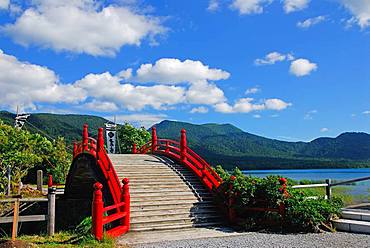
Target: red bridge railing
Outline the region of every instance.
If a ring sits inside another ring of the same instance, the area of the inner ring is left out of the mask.
[[[102,173],[105,179],[112,197],[114,204],[111,206],[104,208],[104,204],[101,191],[102,187],[102,184],[98,182],[94,184],[94,194],[92,211],[93,227],[92,232],[98,240],[101,240],[103,236],[103,226],[109,223],[120,219],[120,224],[116,227],[106,232],[110,236],[115,237],[127,232],[130,227],[130,198],[128,180],[124,178],[122,187],[113,165],[104,147],[103,128],[98,128],[98,139],[96,140],[88,136],[88,126],[86,123],[83,127],[82,141],[78,143],[74,143],[73,156],[74,159],[82,153],[88,153],[96,158],[96,164]],[[108,216],[103,217],[105,212]]]
[[[187,167],[195,173],[201,180],[206,187],[211,191],[219,186],[222,182],[222,180],[209,164],[196,153],[191,149],[187,145],[186,134],[186,130],[184,129],[181,130],[181,137],[180,142],[175,141],[167,139],[158,139],[155,126],[152,129],[152,140],[138,149],[134,143],[133,149],[133,153],[139,153],[143,154],[147,153],[158,154],[166,156],[179,162]]]

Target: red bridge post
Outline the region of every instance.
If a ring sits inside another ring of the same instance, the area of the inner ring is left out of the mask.
[[[135,154],[137,153],[137,147],[135,143],[133,145],[132,153]]]
[[[122,181],[123,185],[122,188],[122,192],[121,201],[125,202],[125,204],[123,208],[123,210],[126,214],[125,218],[123,219],[123,223],[120,223],[127,227],[127,231],[129,231],[130,227],[130,201],[129,184],[129,180],[128,178],[124,178]]]
[[[97,155],[97,160],[99,160],[99,153],[103,148],[104,150],[104,143],[103,132],[103,128],[99,128],[98,131],[97,146],[96,157]]]
[[[152,130],[152,153],[154,153],[157,149],[157,140],[156,127],[153,127]]]
[[[84,124],[83,127],[82,141],[83,145],[83,151],[87,151],[88,149],[88,125],[86,124]]]
[[[186,130],[184,129],[181,130],[180,148],[180,153],[181,159],[182,161],[186,161],[187,145],[186,134]]]
[[[77,153],[77,145],[75,141],[73,144],[73,156],[74,158]]]
[[[103,187],[101,183],[97,182],[96,182],[93,187],[94,187],[93,199],[92,208],[92,233],[95,237],[98,240],[102,240],[103,236],[103,212],[104,204],[102,196],[102,190],[101,192],[102,187]]]
[[[53,178],[51,174],[49,174],[48,177],[48,188],[52,187],[53,185]]]

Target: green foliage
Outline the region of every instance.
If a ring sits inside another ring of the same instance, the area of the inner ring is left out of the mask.
[[[120,145],[122,154],[123,153],[132,153],[133,144],[136,144],[138,148],[139,148],[146,143],[151,139],[151,134],[143,127],[139,128],[135,128],[135,127],[128,123],[125,123],[125,124],[119,127],[118,132],[119,145]]]
[[[64,139],[65,138],[59,137],[53,142],[53,149],[50,150],[46,155],[44,159],[47,163],[46,169],[47,173],[52,175],[53,177],[53,182],[58,183],[65,183],[65,180],[69,171],[72,159],[72,155],[70,151],[69,153],[66,148],[66,145]]]
[[[30,169],[34,167],[44,168],[48,171],[54,174],[55,181],[60,182],[64,181],[67,169],[70,163],[70,160],[67,154],[63,139],[56,139],[55,144],[38,134],[33,134],[24,130],[20,130],[4,124],[0,120],[0,191],[4,191],[7,183],[7,168],[11,167],[11,177],[13,186],[21,181],[22,178],[27,175]]]
[[[313,194],[308,194],[304,191],[292,189],[291,187],[293,180],[281,178],[280,176],[269,176],[265,178],[259,178],[250,176],[246,176],[237,168],[230,174],[225,171],[221,166],[214,168],[224,181],[215,192],[218,200],[222,204],[227,208],[235,209],[238,219],[238,225],[246,229],[255,228],[271,228],[263,224],[271,220],[281,223],[281,227],[286,231],[301,232],[299,231],[311,232],[315,232],[323,225],[328,224],[333,216],[338,215],[343,204],[341,199],[337,198],[330,200],[325,200],[322,196],[315,199],[308,198]],[[268,211],[262,212],[257,212],[249,211],[250,208],[278,209],[282,206],[285,206],[285,215],[281,216],[277,213]]]
[[[89,237],[91,235],[92,223],[92,217],[90,216],[82,220],[80,224],[75,227],[74,233],[78,235],[78,236]]]
[[[292,231],[311,231],[316,232],[320,230],[320,226],[327,223],[330,223],[332,217],[339,216],[340,210],[343,206],[343,201],[339,198],[334,198],[330,200],[327,200],[322,197],[316,197],[315,199],[309,198],[301,191],[297,191],[293,190],[290,192],[291,196],[285,200],[286,208],[286,221],[288,229]]]

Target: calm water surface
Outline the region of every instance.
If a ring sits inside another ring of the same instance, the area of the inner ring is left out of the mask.
[[[278,175],[290,178],[298,181],[307,179],[310,180],[319,181],[317,180],[325,181],[325,179],[330,179],[336,181],[343,181],[358,178],[370,176],[370,168],[356,168],[354,169],[303,169],[281,170],[247,170],[243,171],[244,174],[249,175],[260,177],[265,177],[269,175]],[[360,182],[350,186],[345,186],[348,190],[348,194],[360,195],[364,196],[363,202],[368,202],[370,194],[369,190],[370,188],[370,180]]]

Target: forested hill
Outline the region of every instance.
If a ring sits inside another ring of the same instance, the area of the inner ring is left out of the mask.
[[[230,168],[236,166],[246,169],[302,168],[338,168],[370,166],[370,135],[365,133],[344,133],[335,138],[319,138],[309,142],[288,142],[270,139],[248,133],[230,124],[208,124],[198,125],[182,122],[164,121],[156,125],[158,137],[179,140],[180,130],[184,127],[187,131],[188,145],[213,165],[220,164]],[[98,116],[66,114],[31,114],[25,128],[33,132],[39,132],[35,127],[53,138],[63,135],[70,146],[72,141],[81,139],[82,127],[85,122],[89,125],[90,135],[95,136],[99,127],[103,127],[108,120]],[[5,124],[13,125],[15,114],[0,110],[0,118]]]
[[[189,146],[213,163],[221,163],[229,167],[237,166],[249,169],[284,168],[318,168],[370,166],[370,135],[365,133],[344,133],[335,138],[319,138],[309,142],[288,142],[265,138],[245,132],[230,124],[212,124],[196,125],[188,123],[169,121],[164,121],[156,125],[157,129],[158,137],[178,140],[181,127],[186,129]]]
[[[74,140],[81,140],[82,130],[83,124],[86,123],[89,125],[89,132],[92,136],[96,136],[98,127],[104,127],[104,123],[109,121],[101,117],[94,116],[88,115],[81,115],[69,114],[63,115],[59,114],[39,113],[36,114],[31,114],[27,121],[30,122],[25,124],[26,129],[32,132],[37,132],[42,134],[43,132],[52,137],[55,138],[59,136],[65,137],[67,144],[71,144]],[[14,125],[14,119],[16,115],[5,111],[0,111],[0,118],[5,124]],[[42,132],[38,131],[41,130]]]

